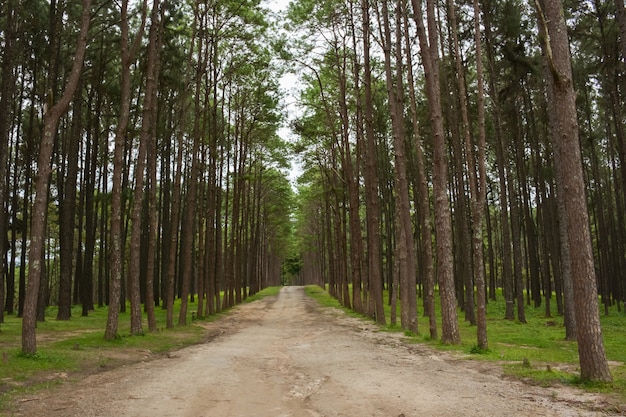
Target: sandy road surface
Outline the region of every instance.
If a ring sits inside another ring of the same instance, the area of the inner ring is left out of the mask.
[[[170,356],[92,375],[81,381],[73,382],[20,402],[15,415],[58,417],[80,416],[153,417],[282,417],[344,416],[349,417],[382,416],[386,417],[435,416],[601,416],[618,415],[592,410],[602,403],[601,398],[566,388],[542,388],[500,378],[498,368],[493,365],[454,359],[420,346],[405,346],[397,336],[377,333],[374,325],[345,316],[341,311],[319,308],[315,301],[306,297],[302,287],[284,287],[279,296],[236,307],[226,318],[210,324],[224,333],[210,342],[182,350]]]

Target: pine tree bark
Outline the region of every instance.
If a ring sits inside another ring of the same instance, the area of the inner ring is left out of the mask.
[[[619,39],[622,55],[622,60],[626,60],[626,8],[623,0],[614,0],[616,9],[616,19],[619,30]]]
[[[498,79],[495,68],[495,48],[491,22],[491,13],[490,2],[485,2],[484,28],[489,77],[489,95],[492,102],[493,111],[496,161],[499,184],[499,200],[502,247],[502,274],[503,290],[505,301],[505,319],[514,320],[513,281],[511,251],[510,222],[509,218],[508,205],[507,173],[505,168],[508,164],[504,150],[505,146],[502,128],[500,104],[495,80]]]
[[[339,74],[340,80],[339,86],[340,92],[340,112],[342,123],[341,135],[342,147],[342,163],[344,167],[345,177],[349,203],[348,207],[349,213],[350,246],[352,293],[352,303],[354,310],[360,313],[364,312],[362,296],[363,265],[364,253],[362,239],[360,208],[359,165],[360,158],[358,141],[363,138],[357,138],[356,151],[353,155],[350,139],[351,133],[347,93],[347,55],[342,54],[341,70]],[[360,107],[359,77],[356,53],[353,57],[354,79],[357,99]],[[356,36],[353,25],[351,25],[352,39],[356,44]],[[350,19],[353,19],[352,3],[350,5]],[[353,163],[353,157],[357,161]]]
[[[361,68],[357,54],[357,45],[356,24],[351,24],[353,44],[353,49],[355,52],[353,58],[353,78],[356,106],[355,119],[356,151],[355,153],[356,167],[362,167],[363,161],[363,155],[362,150],[364,146],[363,109],[361,86]],[[366,259],[361,222],[360,207],[353,216],[359,215],[354,220],[355,226],[351,225],[351,229],[356,226],[357,221],[359,226],[354,230],[357,234],[358,242],[354,239],[355,248],[358,252],[358,256],[360,264],[358,267],[358,274],[353,276],[353,305],[356,311],[365,315],[367,308],[367,293],[364,284],[364,274],[366,270],[365,263]],[[359,190],[360,170],[357,168],[353,175],[352,186]],[[352,9],[354,3],[350,2],[352,21],[356,19],[355,13]],[[360,203],[358,194],[355,203]]]
[[[488,349],[486,306],[487,308],[486,292],[486,286],[483,245],[483,225],[485,216],[487,179],[485,161],[486,145],[485,112],[482,41],[479,0],[473,0],[474,24],[474,35],[476,46],[477,110],[478,138],[477,142],[476,171],[477,179],[471,182],[473,196],[472,207],[472,234],[474,269],[474,280],[476,287],[476,304],[477,342],[478,347],[482,349]],[[473,144],[465,143],[468,148],[467,154],[472,155]],[[470,155],[470,161],[475,160]]]
[[[392,43],[391,28],[387,1],[383,1],[381,7],[383,22],[383,49],[385,60],[385,69],[387,90],[391,115],[394,155],[394,177],[396,197],[395,212],[396,244],[395,251],[395,259],[400,287],[401,309],[401,328],[417,333],[416,286],[416,276],[415,255],[412,224],[410,210],[409,187],[407,175],[407,158],[406,154],[404,120],[403,115],[404,89],[402,67],[402,27],[401,18],[402,14],[401,1],[396,1],[396,23],[395,38]],[[396,73],[394,78],[392,66],[392,48],[394,49],[396,61],[395,65]]]
[[[66,136],[66,163],[65,170],[59,179],[59,239],[60,275],[57,320],[69,320],[71,316],[71,299],[72,267],[74,259],[74,240],[76,209],[77,204],[76,199],[79,148],[82,131],[81,99],[77,98],[73,108],[73,128]]]
[[[98,168],[99,148],[100,140],[101,136],[99,132],[95,132],[87,136],[85,158],[85,172],[83,181],[82,192],[84,196],[84,227],[85,231],[84,244],[84,253],[82,259],[82,277],[81,288],[82,316],[87,316],[89,311],[93,309],[94,266],[93,266],[96,241],[96,224],[98,220],[97,210],[94,196],[96,184],[96,173]],[[91,120],[99,121],[101,113],[100,104],[98,103],[95,116]]]
[[[472,263],[472,215],[471,206],[476,194],[471,192],[476,180],[474,156],[468,153],[468,145],[472,140],[470,132],[470,128],[465,71],[458,38],[457,12],[453,0],[447,0],[449,34],[448,47],[450,51],[450,58],[454,63],[454,70],[450,75],[453,79],[449,81],[451,91],[456,85],[455,93],[448,96],[449,104],[445,103],[445,94],[443,108],[447,110],[446,118],[450,127],[451,135],[453,161],[452,170],[454,179],[452,196],[455,209],[453,230],[455,243],[455,272],[457,279],[457,295],[461,300],[466,320],[472,326],[476,325],[474,283],[474,267]],[[443,77],[447,78],[448,72],[444,72]]]
[[[538,24],[543,27],[547,36],[543,47],[549,70],[547,75],[549,84],[548,97],[552,110],[549,114],[552,120],[552,138],[555,150],[555,158],[560,161],[562,172],[568,174],[560,176],[559,190],[563,196],[567,237],[570,246],[571,264],[577,331],[578,348],[582,380],[610,382],[612,380],[605,353],[599,316],[597,287],[590,234],[578,130],[576,107],[576,96],[573,85],[567,30],[563,15],[563,7],[560,0],[540,2],[536,0]]]
[[[112,340],[118,337],[118,318],[121,305],[122,288],[123,262],[122,258],[124,239],[122,232],[122,187],[124,168],[124,155],[126,135],[129,122],[131,98],[131,87],[130,68],[143,34],[147,4],[147,0],[143,2],[142,24],[133,44],[129,45],[128,0],[123,0],[121,4],[121,37],[120,41],[121,57],[120,82],[120,112],[116,129],[113,160],[113,171],[111,195],[110,236],[110,265],[109,302],[107,321],[105,328],[104,340]]]
[[[456,307],[456,297],[453,270],[451,212],[448,196],[448,165],[446,157],[444,131],[443,127],[438,65],[438,35],[433,0],[427,0],[428,33],[425,28],[421,0],[412,0],[413,14],[417,29],[426,82],[426,94],[429,105],[431,126],[433,137],[433,190],[434,196],[437,272],[440,289],[442,316],[442,343],[460,344],[460,335]]]
[[[43,270],[42,257],[48,197],[48,190],[54,141],[60,119],[67,111],[72,98],[77,88],[82,71],[87,46],[91,12],[91,0],[83,0],[79,35],[71,71],[63,94],[58,102],[46,110],[45,114],[37,166],[38,171],[35,180],[35,199],[33,205],[29,257],[28,280],[25,297],[22,327],[22,353],[31,355],[36,353],[36,311],[41,275]]]
[[[520,323],[526,323],[525,315],[523,274],[522,269],[523,259],[521,239],[521,226],[519,202],[519,189],[517,189],[510,167],[506,166],[505,169],[508,179],[507,183],[509,198],[509,202],[511,233],[513,253],[513,280],[516,302],[517,318]],[[518,148],[516,152],[522,152]]]
[[[14,50],[13,43],[15,34],[14,21],[14,0],[7,0],[4,11],[5,23],[3,57],[1,66],[0,95],[0,323],[4,323],[5,299],[5,278],[8,268],[6,261],[6,255],[9,248],[8,233],[8,213],[6,209],[8,202],[8,176],[10,171],[8,167],[9,118],[14,86],[13,80]],[[10,279],[13,281],[13,274]]]
[[[199,65],[196,74],[194,108],[194,124],[193,141],[191,157],[191,174],[189,178],[189,184],[185,201],[185,215],[182,222],[180,255],[181,259],[181,306],[179,313],[178,325],[187,325],[188,300],[190,292],[193,269],[193,260],[194,224],[196,220],[196,213],[199,171],[200,127],[201,109],[200,104],[201,88],[203,65]],[[202,55],[203,49],[202,38],[198,37],[198,50]]]
[[[425,160],[418,118],[417,102],[411,48],[411,41],[409,32],[408,13],[404,13],[405,43],[405,49],[407,73],[407,81],[409,89],[410,106],[417,172],[417,190],[415,198],[417,200],[419,225],[421,236],[421,253],[420,258],[424,289],[424,306],[425,314],[429,319],[429,334],[432,341],[437,339],[437,329],[434,291],[435,287],[434,272],[434,263],[432,249],[432,232],[431,219],[430,196],[425,165]]]
[[[361,5],[363,32],[364,76],[365,101],[364,106],[364,119],[366,136],[365,164],[364,173],[366,204],[368,271],[368,279],[369,297],[374,307],[373,313],[376,321],[380,324],[386,324],[383,301],[383,294],[380,235],[380,204],[377,187],[376,141],[373,126],[373,115],[374,111],[373,104],[372,79],[370,55],[370,0],[362,0]]]
[[[176,161],[176,169],[172,192],[172,202],[170,222],[169,243],[169,252],[163,255],[168,258],[167,265],[167,287],[165,296],[166,312],[166,328],[174,328],[173,317],[174,303],[176,286],[177,256],[178,250],[180,214],[180,207],[183,157],[183,140],[184,134],[182,130],[177,133],[178,139],[178,143]],[[181,100],[181,118],[184,119],[186,105],[185,100]],[[186,97],[185,93],[182,97]]]
[[[157,97],[157,86],[152,91],[151,117],[146,118],[150,125],[146,128],[148,153],[146,163],[148,186],[148,205],[146,219],[148,230],[148,238],[145,299],[145,310],[147,315],[149,332],[157,332],[157,327],[155,313],[155,282],[158,281],[156,268],[157,262],[158,227],[157,186],[157,118],[158,114]],[[160,51],[162,43],[162,34],[163,22],[161,9],[161,18],[158,13],[154,11],[152,24],[157,26],[155,30],[150,29],[150,42],[151,54],[155,55],[155,63],[152,72],[153,83],[157,84],[160,71]]]
[[[145,97],[143,105],[142,120],[138,153],[134,170],[135,178],[135,185],[132,210],[130,215],[131,223],[131,235],[128,286],[131,312],[130,317],[130,334],[135,335],[143,334],[140,283],[140,273],[142,217],[142,209],[145,195],[144,188],[146,174],[147,156],[149,142],[155,139],[151,137],[153,124],[153,120],[156,116],[157,105],[158,65],[158,52],[159,0],[154,0],[151,13],[151,24],[149,33],[148,54],[146,72],[146,78]]]

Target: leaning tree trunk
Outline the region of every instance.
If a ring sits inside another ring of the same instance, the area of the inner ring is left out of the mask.
[[[152,137],[153,118],[156,118],[157,100],[156,94],[158,78],[158,50],[157,46],[159,25],[159,0],[154,0],[152,7],[147,61],[145,99],[143,105],[142,121],[138,154],[134,171],[135,175],[135,186],[132,211],[131,212],[131,250],[129,266],[129,295],[131,308],[130,321],[130,333],[134,335],[143,334],[140,285],[140,263],[142,211],[147,160],[147,153],[150,141],[154,140]]]
[[[37,162],[38,171],[35,180],[35,200],[33,205],[29,257],[28,280],[25,297],[22,327],[22,350],[24,354],[36,354],[36,311],[42,268],[43,241],[45,237],[45,223],[48,199],[48,190],[54,141],[60,118],[67,112],[71,100],[77,88],[82,71],[87,44],[87,40],[91,14],[91,0],[83,0],[80,30],[72,67],[65,89],[59,101],[45,112],[39,155]]]
[[[548,36],[544,46],[544,53],[550,71],[547,75],[549,84],[548,99],[552,109],[550,113],[553,140],[555,149],[555,158],[559,160],[562,172],[568,174],[560,176],[559,190],[563,196],[567,234],[570,249],[572,278],[574,294],[576,323],[581,374],[581,379],[591,381],[604,381],[608,382],[612,380],[605,353],[599,316],[597,289],[583,174],[576,108],[576,95],[573,85],[567,30],[563,16],[563,6],[559,0],[544,2],[542,6],[537,0],[536,4],[539,24]]]

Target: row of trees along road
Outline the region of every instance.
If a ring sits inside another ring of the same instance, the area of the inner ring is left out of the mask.
[[[272,51],[271,22],[257,0],[177,2],[153,0],[111,2],[99,0],[67,1],[1,1],[1,70],[0,249],[1,257],[0,322],[7,313],[23,317],[22,349],[27,355],[36,353],[35,327],[49,305],[57,305],[57,320],[70,320],[72,305],[82,305],[82,315],[88,315],[95,305],[109,307],[104,338],[118,338],[119,312],[130,306],[131,334],[142,334],[142,303],[147,311],[149,332],[157,329],[154,306],[167,309],[167,327],[175,325],[174,299],[182,300],[177,323],[186,324],[189,300],[198,302],[198,317],[227,309],[268,285],[279,285],[282,259],[288,257],[292,192],[287,173],[286,144],[276,135],[281,122],[279,78],[281,70]]]
[[[147,311],[149,331],[155,330],[154,306],[167,309],[167,326],[174,326],[174,299],[182,300],[178,324],[186,324],[188,300],[197,298],[199,316],[226,309],[267,285],[279,284],[280,268],[297,271],[301,262],[300,282],[324,284],[345,305],[385,323],[384,302],[401,308],[400,326],[416,333],[419,294],[431,337],[438,338],[434,294],[440,294],[442,342],[459,343],[457,308],[477,327],[477,346],[488,348],[485,305],[501,290],[507,306],[504,319],[523,321],[526,304],[564,317],[567,339],[578,340],[582,379],[610,381],[599,321],[598,291],[605,309],[624,302],[626,259],[626,144],[624,138],[626,19],[623,0],[567,2],[554,1],[298,0],[291,2],[283,33],[274,25],[260,0],[130,1],[0,1],[0,137],[0,312],[23,316],[23,352],[36,353],[35,326],[49,304],[58,306],[57,320],[70,320],[72,304],[81,304],[85,316],[97,305],[110,307],[105,339],[118,337],[118,314],[130,302],[131,334],[142,334],[142,303]],[[281,61],[300,73],[303,87],[292,127],[302,162],[297,215],[292,217],[293,196],[286,172],[290,147],[276,135],[282,119],[279,86]],[[293,218],[297,235],[289,235]]]
[[[582,380],[611,381],[604,351],[599,316],[599,296],[605,310],[617,303],[620,312],[625,301],[626,233],[626,147],[624,135],[626,20],[623,0],[567,2],[555,1],[409,0],[296,0],[289,6],[289,24],[298,29],[299,43],[288,52],[303,67],[302,113],[292,122],[304,166],[299,193],[301,209],[297,228],[302,244],[303,276],[306,282],[327,283],[332,294],[345,305],[374,317],[379,323],[396,322],[395,311],[399,302],[401,328],[417,332],[415,286],[433,338],[438,338],[434,297],[438,288],[441,307],[441,341],[459,344],[457,309],[477,328],[477,347],[488,348],[485,304],[501,291],[506,303],[505,319],[525,322],[525,305],[545,309],[545,316],[564,315],[566,339],[578,341]],[[391,317],[386,317],[380,307],[384,301],[391,304]],[[385,287],[390,297],[383,301]]]

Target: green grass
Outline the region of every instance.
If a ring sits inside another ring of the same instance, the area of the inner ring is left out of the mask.
[[[557,383],[576,385],[590,391],[618,394],[622,401],[626,401],[626,331],[626,312],[619,312],[615,306],[610,311],[608,316],[601,315],[601,319],[606,353],[611,365],[611,370],[614,381],[609,384],[582,383],[579,378],[577,343],[564,340],[565,332],[563,324],[563,317],[556,315],[556,304],[551,318],[546,318],[544,307],[536,308],[526,305],[525,312],[527,323],[523,324],[516,321],[504,320],[504,302],[500,293],[496,301],[489,301],[487,308],[487,327],[489,346],[487,350],[477,349],[476,327],[464,321],[464,312],[458,311],[460,331],[462,343],[458,345],[447,345],[430,338],[428,318],[424,317],[421,300],[418,300],[418,335],[404,332],[409,343],[424,343],[436,349],[456,352],[466,359],[490,361],[501,363],[505,373],[546,386]],[[311,286],[307,288],[307,293],[316,299],[322,305],[347,309],[343,307],[323,289]],[[381,326],[381,331],[403,331],[400,327],[400,311],[398,306],[398,324]],[[440,310],[438,296],[436,309],[439,337],[441,336]],[[385,303],[385,311],[387,322],[390,316],[390,306]]]
[[[166,311],[159,307],[155,308],[158,331],[153,333],[148,332],[147,318],[144,313],[144,334],[139,336],[130,336],[130,310],[119,314],[118,338],[111,341],[104,341],[104,331],[107,318],[107,308],[96,308],[86,317],[81,316],[82,310],[80,306],[72,308],[72,318],[68,321],[56,321],[57,308],[49,308],[46,312],[45,321],[37,323],[37,354],[30,356],[21,354],[21,319],[11,315],[5,317],[5,322],[0,325],[0,416],[14,396],[31,392],[59,383],[58,381],[67,378],[78,378],[79,375],[128,363],[150,355],[164,353],[202,342],[207,336],[207,332],[201,323],[215,320],[220,315],[191,320],[191,315],[197,308],[197,303],[189,302],[188,307],[189,317],[187,326],[176,326],[172,329],[165,329]],[[249,302],[277,294],[281,287],[270,287],[245,300]],[[180,300],[175,304],[174,317],[177,322],[180,305]]]
[[[252,296],[247,297],[245,301],[246,303],[253,302],[268,296],[273,296],[278,295],[282,287],[280,286],[275,286],[273,287],[269,287],[259,292]]]

